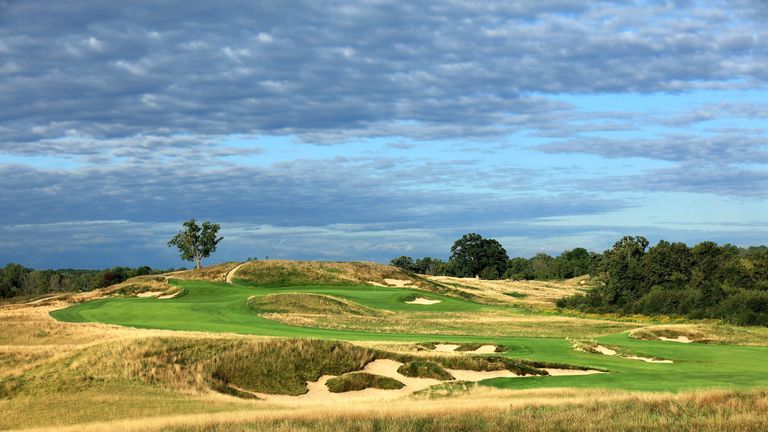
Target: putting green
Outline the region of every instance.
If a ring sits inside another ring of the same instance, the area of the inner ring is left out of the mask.
[[[657,391],[676,391],[701,388],[739,388],[768,387],[768,347],[689,344],[631,339],[624,334],[606,336],[598,340],[604,344],[620,347],[639,355],[673,360],[673,364],[658,364],[573,351],[569,342],[559,338],[517,338],[433,335],[332,330],[291,326],[259,317],[247,305],[247,297],[278,293],[297,292],[324,294],[346,299],[371,308],[407,313],[413,311],[457,312],[468,313],[495,308],[436,294],[404,288],[366,286],[319,286],[255,287],[243,285],[194,281],[172,281],[186,290],[184,297],[165,300],[150,298],[111,298],[82,303],[50,313],[57,320],[72,322],[98,322],[143,328],[221,332],[292,337],[306,337],[342,340],[479,342],[504,345],[509,349],[503,356],[572,364],[604,369],[611,373],[582,376],[507,378],[487,380],[483,384],[504,388],[561,387],[594,387]],[[415,295],[441,301],[432,305],[414,305],[403,302]]]

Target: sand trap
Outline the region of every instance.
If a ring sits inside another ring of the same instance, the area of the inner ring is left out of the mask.
[[[156,298],[160,299],[171,299],[177,297],[181,292],[182,291],[178,291],[176,292],[171,294],[165,295],[161,295]]]
[[[401,287],[410,286],[412,285],[412,281],[408,280],[404,280],[396,279],[385,278],[384,281],[387,284],[391,286]]]
[[[136,296],[141,298],[156,297],[157,297],[163,294],[163,291],[147,291],[137,294]]]
[[[646,357],[634,356],[628,356],[627,359],[638,360],[643,361],[647,363],[662,363],[669,364],[674,362],[671,360],[663,360]]]
[[[403,376],[396,371],[403,364],[393,360],[379,359],[369,363],[362,370],[369,373],[392,378],[397,380],[404,384],[402,389],[386,390],[369,388],[364,390],[339,393],[333,393],[329,391],[326,384],[328,380],[335,376],[329,375],[323,375],[316,382],[307,382],[308,392],[298,396],[276,395],[254,392],[231,385],[230,387],[255,396],[268,402],[284,405],[313,404],[347,404],[351,402],[376,401],[391,400],[407,396],[413,393],[444,382],[429,378],[415,378]],[[493,378],[505,377],[510,378],[521,377],[508,370],[490,371],[477,371],[446,369],[456,380],[475,382]],[[586,375],[603,372],[594,370],[580,370],[546,369],[552,376],[565,375]]]
[[[437,300],[420,297],[418,297],[414,300],[406,302],[407,304],[426,305],[431,305],[436,304],[441,302],[441,300]]]
[[[673,360],[662,360],[653,358],[636,356],[619,356],[622,358],[633,360],[638,360],[643,361],[649,363],[673,363]],[[603,355],[613,356],[617,356],[617,351],[603,346],[598,345],[591,348],[595,351]]]
[[[691,343],[694,341],[685,336],[680,335],[676,338],[670,338],[661,336],[660,335],[659,340],[672,342],[687,343]]]
[[[603,355],[613,356],[617,355],[617,351],[614,350],[600,345],[598,345],[593,347],[594,351],[595,351]]]
[[[378,282],[372,281],[367,281],[366,283],[369,285],[381,287],[387,287],[387,285]]]
[[[496,352],[496,345],[483,345],[481,346],[472,352],[479,354],[492,354]]]
[[[434,350],[434,351],[441,352],[454,352],[461,345],[455,344],[436,344]]]

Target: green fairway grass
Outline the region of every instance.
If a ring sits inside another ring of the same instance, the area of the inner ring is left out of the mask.
[[[482,384],[503,388],[566,387],[590,387],[655,391],[675,391],[704,388],[722,388],[739,389],[768,386],[768,347],[691,344],[631,339],[624,333],[597,338],[598,343],[620,348],[637,355],[673,360],[673,364],[658,364],[574,351],[570,343],[563,338],[479,337],[470,334],[454,336],[336,330],[292,326],[260,317],[247,304],[248,297],[291,292],[314,293],[345,299],[369,308],[404,313],[426,311],[471,313],[496,308],[412,289],[361,285],[323,286],[262,287],[199,281],[172,281],[186,290],[186,295],[180,298],[165,300],[149,298],[111,298],[82,303],[50,313],[57,320],[72,322],[98,322],[143,328],[221,332],[276,336],[342,340],[431,342],[438,341],[489,343],[505,346],[504,356],[577,365],[605,370],[610,373],[582,376],[506,378],[487,380]],[[429,306],[407,304],[403,301],[415,295],[442,301]]]

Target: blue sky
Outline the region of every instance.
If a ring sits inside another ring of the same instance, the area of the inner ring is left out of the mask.
[[[199,5],[181,1],[117,3],[72,2],[0,1],[0,240],[0,265],[12,261],[34,268],[185,265],[165,243],[190,218],[219,222],[225,239],[211,262],[258,257],[299,259],[388,261],[399,255],[447,257],[453,240],[470,231],[500,240],[511,255],[555,254],[578,246],[601,251],[625,234],[693,243],[708,240],[745,246],[768,243],[768,11],[763,1],[578,1],[492,2],[443,1],[219,2]]]

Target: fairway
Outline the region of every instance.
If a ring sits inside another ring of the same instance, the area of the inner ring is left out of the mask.
[[[98,322],[140,328],[221,332],[273,336],[355,341],[398,342],[422,342],[439,341],[484,343],[504,346],[506,351],[500,355],[510,358],[562,363],[604,370],[609,373],[581,376],[499,378],[482,381],[486,385],[506,389],[526,389],[544,387],[602,388],[647,391],[674,391],[711,388],[744,389],[768,386],[768,347],[691,344],[631,339],[624,333],[604,335],[595,339],[601,344],[626,351],[635,355],[668,360],[674,363],[654,363],[576,351],[565,337],[523,337],[517,332],[514,337],[505,335],[490,337],[479,337],[468,330],[462,333],[441,334],[437,326],[434,334],[414,331],[396,332],[377,331],[373,328],[365,330],[344,330],[291,325],[259,316],[246,302],[249,297],[285,293],[314,293],[346,300],[385,313],[409,319],[414,329],[418,328],[424,317],[436,314],[447,317],[480,314],[505,314],[511,319],[530,320],[530,311],[521,311],[512,306],[496,306],[479,304],[430,292],[404,288],[357,285],[254,286],[240,283],[228,284],[221,282],[174,280],[172,284],[182,287],[186,293],[182,297],[164,300],[149,298],[110,298],[81,303],[50,313],[57,320],[72,322]],[[432,305],[415,305],[404,302],[415,295],[441,301]]]

